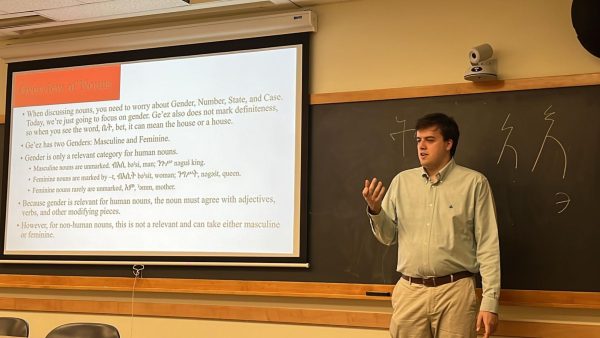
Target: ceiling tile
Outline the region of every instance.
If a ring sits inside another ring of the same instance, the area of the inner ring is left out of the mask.
[[[63,7],[68,6],[74,6],[81,5],[83,2],[76,0],[0,0],[0,11],[7,13],[12,13],[32,11],[50,9]]]
[[[71,7],[59,8],[37,11],[38,14],[51,18],[58,21],[65,21],[86,19],[143,12],[162,9],[184,6],[189,5],[182,0],[115,0],[108,1],[98,2]]]

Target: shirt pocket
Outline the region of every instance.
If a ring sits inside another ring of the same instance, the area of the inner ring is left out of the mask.
[[[440,195],[437,208],[440,218],[440,222],[443,224],[452,224],[454,235],[462,239],[470,239],[473,237],[474,221],[474,206],[469,199],[469,198],[459,192],[448,192]]]

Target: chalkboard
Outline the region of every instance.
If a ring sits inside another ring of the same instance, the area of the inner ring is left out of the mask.
[[[501,248],[502,287],[507,289],[600,291],[600,244],[600,222],[595,214],[598,200],[600,163],[598,157],[600,150],[600,85],[574,88],[563,88],[338,104],[320,105],[313,108],[312,123],[313,146],[311,172],[311,231],[320,231],[327,240],[316,241],[317,245],[331,248],[331,256],[340,255],[339,262],[347,272],[348,279],[359,279],[371,282],[389,282],[396,248],[389,250],[372,240],[365,216],[365,207],[359,192],[364,179],[376,176],[388,184],[398,171],[418,166],[413,128],[417,119],[427,113],[442,112],[454,117],[460,126],[461,134],[455,159],[457,163],[484,173],[489,179],[496,200]]]
[[[497,206],[502,260],[502,288],[507,289],[582,291],[600,291],[600,272],[597,261],[600,256],[600,224],[594,214],[600,184],[598,180],[600,136],[596,129],[600,124],[600,86],[575,87],[364,102],[313,105],[310,114],[308,217],[309,227],[308,251],[310,268],[251,268],[180,266],[146,266],[143,277],[224,279],[392,284],[400,277],[395,271],[397,247],[387,247],[377,242],[371,233],[361,192],[364,179],[376,176],[388,184],[396,173],[418,165],[413,127],[417,118],[427,113],[442,112],[455,117],[460,126],[461,136],[456,155],[456,162],[484,173],[491,183]],[[94,276],[132,276],[130,266],[43,265],[1,264],[3,274],[48,274]]]

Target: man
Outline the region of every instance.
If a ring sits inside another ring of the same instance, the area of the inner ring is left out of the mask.
[[[366,181],[362,193],[367,203],[373,233],[380,242],[387,245],[398,243],[398,261],[397,270],[403,275],[395,286],[392,296],[393,313],[390,328],[391,337],[476,337],[476,331],[484,330],[484,338],[490,337],[497,325],[498,300],[500,291],[500,262],[497,227],[494,202],[488,181],[482,174],[455,164],[454,157],[459,138],[458,126],[452,117],[439,113],[424,116],[416,122],[417,152],[421,167],[400,172],[393,180],[387,193],[382,183],[375,178]],[[482,275],[483,298],[478,312],[473,274],[478,272]]]

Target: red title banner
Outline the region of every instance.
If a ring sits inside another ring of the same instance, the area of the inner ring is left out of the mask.
[[[93,66],[22,73],[15,74],[13,80],[12,103],[13,107],[23,107],[71,103],[116,100],[120,99],[120,75],[121,69],[120,65],[104,65],[100,66]]]

